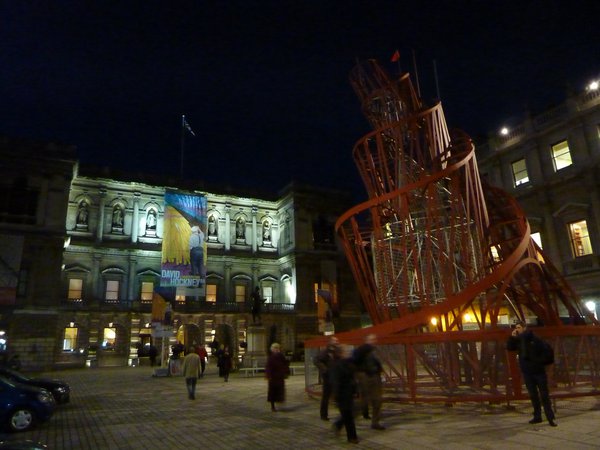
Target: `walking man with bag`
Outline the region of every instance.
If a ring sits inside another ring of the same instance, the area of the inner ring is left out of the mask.
[[[188,393],[188,397],[191,401],[195,399],[195,395],[196,383],[198,378],[200,374],[200,358],[193,347],[189,347],[188,353],[183,360],[182,371],[182,375],[184,376]]]

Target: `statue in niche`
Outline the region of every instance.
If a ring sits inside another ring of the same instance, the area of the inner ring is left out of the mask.
[[[213,237],[216,238],[217,236],[217,224],[214,216],[211,215],[208,220],[208,233],[209,237]]]
[[[236,238],[241,240],[245,239],[245,220],[241,217],[239,217],[236,222]]]
[[[123,228],[123,210],[120,205],[115,205],[112,216],[112,224],[113,228]]]
[[[87,226],[88,222],[88,214],[89,216],[88,206],[87,202],[83,201],[79,204],[77,215],[76,218],[76,224],[82,226]]]
[[[146,229],[149,230],[156,230],[157,221],[156,212],[154,209],[152,209],[148,211],[146,219]]]
[[[263,223],[263,241],[266,242],[270,242],[271,240],[271,235],[270,224],[268,220],[265,220]]]

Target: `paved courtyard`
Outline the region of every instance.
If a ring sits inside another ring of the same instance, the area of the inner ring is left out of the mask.
[[[440,405],[384,405],[385,431],[371,430],[366,419],[357,419],[358,434],[361,441],[358,446],[346,443],[344,433],[338,437],[331,431],[331,423],[319,420],[318,401],[307,396],[304,391],[304,378],[301,374],[290,377],[287,382],[288,400],[280,412],[272,413],[266,399],[266,381],[260,376],[247,378],[234,373],[227,384],[217,377],[213,366],[198,384],[196,401],[187,400],[184,380],[180,377],[153,377],[150,367],[71,370],[48,374],[67,380],[72,386],[72,400],[70,404],[60,406],[50,421],[28,432],[17,434],[1,434],[2,440],[27,439],[44,443],[52,450],[77,449],[153,450],[178,449],[334,449],[341,448],[390,449],[505,449],[523,448],[534,449],[600,449],[600,403],[594,398],[557,401],[557,428],[551,428],[547,424],[529,425],[531,407],[525,402],[517,403],[515,409],[510,410],[501,405],[464,404],[451,407]],[[332,407],[330,415],[335,416],[336,409]]]

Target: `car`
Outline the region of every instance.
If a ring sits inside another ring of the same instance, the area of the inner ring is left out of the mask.
[[[52,415],[56,407],[56,403],[51,393],[45,389],[33,386],[17,383],[0,376],[0,423],[5,426],[8,430],[16,432],[25,431],[31,429],[36,423],[40,423],[48,420]]]
[[[62,404],[70,402],[70,386],[65,382],[61,380],[44,378],[30,378],[17,371],[4,367],[0,367],[0,376],[17,383],[43,388],[51,392],[57,404]]]

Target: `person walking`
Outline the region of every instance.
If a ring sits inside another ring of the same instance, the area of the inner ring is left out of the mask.
[[[356,387],[355,374],[356,368],[352,357],[351,359],[349,350],[344,350],[340,358],[336,359],[332,366],[330,375],[331,379],[334,398],[340,412],[340,417],[333,424],[333,428],[337,436],[340,434],[342,427],[346,427],[347,442],[356,444],[359,443],[354,418],[354,396],[356,392]]]
[[[290,372],[288,363],[281,351],[280,343],[273,343],[270,347],[271,353],[268,358],[265,368],[265,375],[268,381],[268,391],[267,400],[271,405],[271,411],[273,412],[277,411],[274,403],[285,402],[285,380],[289,375]]]
[[[182,374],[185,379],[188,393],[188,397],[191,401],[195,399],[195,392],[197,379],[200,373],[200,358],[193,347],[189,347],[188,354],[184,357],[182,367]]]
[[[201,376],[202,378],[206,368],[206,363],[208,356],[205,346],[201,344],[197,347],[196,351],[200,358],[201,369],[200,378]]]
[[[217,365],[219,369],[219,376],[224,378],[224,382],[228,382],[229,375],[232,367],[232,359],[231,355],[229,351],[229,347],[223,344],[221,348],[216,352],[217,360]]]
[[[320,415],[321,419],[326,421],[329,420],[328,413],[328,408],[332,390],[331,370],[333,366],[341,357],[341,350],[338,339],[332,336],[329,340],[327,347],[323,350],[315,357],[314,362],[319,371],[322,387],[322,393],[320,405]]]
[[[377,341],[376,335],[370,333],[365,339],[365,343],[358,347],[354,350],[353,357],[357,370],[357,376],[362,415],[366,419],[371,419],[371,428],[377,430],[384,430],[385,428],[380,422],[380,416],[382,401],[382,386],[381,375],[383,370],[382,365],[376,355],[376,349],[375,345]],[[369,406],[372,407],[372,416],[369,416]]]
[[[506,346],[508,351],[517,351],[519,364],[524,380],[533,408],[533,417],[528,423],[533,424],[542,423],[541,409],[543,409],[550,426],[556,427],[555,416],[550,400],[547,376],[545,368],[545,344],[543,340],[534,335],[533,331],[529,330],[525,321],[518,321],[507,342]]]

